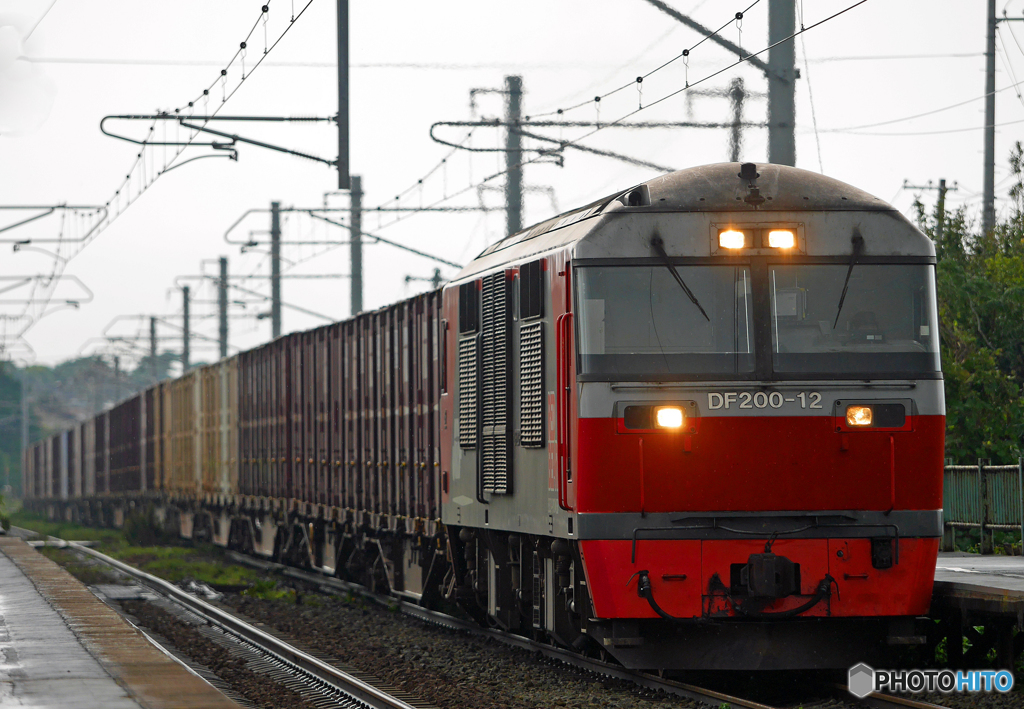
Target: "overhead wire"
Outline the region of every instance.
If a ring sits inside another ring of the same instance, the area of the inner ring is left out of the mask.
[[[810,106],[811,106],[812,122],[816,144],[820,173],[824,174],[820,136],[816,117],[816,113],[806,48],[803,35],[800,38],[801,52],[803,56]],[[798,5],[800,27],[804,28],[803,0]]]
[[[956,108],[984,99],[993,94],[998,94],[1006,90],[1015,89],[1020,84],[1011,84],[992,92],[953,104],[936,109],[900,118],[894,119],[868,124],[840,128],[822,129],[821,132],[828,133],[841,133],[894,124],[932,115]]]
[[[83,241],[58,268],[62,272],[70,260],[76,256],[97,238],[125,211],[136,201],[164,174],[170,169],[181,155],[194,141],[199,133],[190,129],[188,137],[168,159],[165,154],[162,168],[156,171],[152,178],[144,174],[137,181],[139,186],[133,197],[132,190],[132,177],[144,162],[143,157],[150,145],[158,120],[152,120],[135,159],[122,182],[105,204],[108,210],[91,231],[89,238]],[[244,67],[238,82],[229,93],[226,89],[226,79],[229,70],[240,58],[244,60],[249,41],[262,20],[268,15],[272,0],[266,0],[259,15],[234,54],[215,79],[191,101],[175,110],[175,114],[179,115],[186,110],[186,117],[191,115],[195,104],[201,100],[208,104],[210,90],[220,82],[224,85],[221,102],[211,112],[207,112],[203,127],[209,122],[209,118],[216,115],[273,50],[315,0],[308,0],[298,13],[294,14],[273,43],[264,46],[263,53],[246,74]],[[38,314],[22,332],[27,332],[38,320]],[[43,303],[38,313],[43,313],[47,304]],[[108,209],[113,202],[114,208]]]
[[[727,27],[742,20],[745,14],[758,4],[760,0],[755,0],[743,10],[735,13],[733,17],[710,34],[704,36],[695,44],[685,49],[679,54],[651,70],[620,86],[597,96],[592,99],[585,100],[565,108],[560,108],[530,115],[527,120],[555,115],[560,115],[593,104],[599,104],[603,100],[628,88],[642,85],[643,80],[680,60],[686,60],[693,51],[706,41],[719,34]]]
[[[1001,32],[1001,27],[997,26],[997,38],[1001,47],[1000,56],[1014,84],[1014,91],[1019,101],[1024,107],[1024,97],[1021,92],[1010,59],[1006,51],[1006,44]],[[1018,43],[1017,48],[1024,54],[1024,52]],[[1013,41],[1017,42],[1015,36]]]
[[[684,86],[628,112],[613,120],[599,124],[588,132],[572,140],[564,141],[561,147],[547,151],[539,151],[535,157],[529,158],[490,175],[475,183],[462,188],[423,207],[422,211],[411,212],[407,215],[420,214],[449,200],[474,190],[513,170],[536,162],[551,154],[555,153],[569,145],[575,144],[609,128],[615,126],[645,110],[649,109],[710,80],[770,50],[774,47],[793,40],[797,37],[853,10],[869,0],[858,0],[850,5],[810,25],[805,26],[789,35],[755,52],[749,53],[733,62],[693,82],[687,81]],[[385,227],[397,222],[392,222]]]

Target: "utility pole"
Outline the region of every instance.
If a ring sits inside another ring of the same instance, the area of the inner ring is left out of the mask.
[[[280,224],[280,202],[271,202],[271,308],[272,340],[281,336],[281,300],[280,267],[281,231]]]
[[[360,176],[351,176],[350,206],[350,270],[350,304],[352,317],[363,311],[363,277],[362,254],[361,225],[361,215],[362,189]]]
[[[742,141],[742,117],[745,94],[744,83],[742,77],[737,77],[730,83],[729,96],[733,114],[733,120],[730,135],[730,162],[740,162],[740,156]]]
[[[150,316],[150,346],[151,368],[151,374],[154,382],[159,381],[159,375],[157,359],[157,318]]]
[[[219,346],[220,358],[226,358],[228,353],[228,259],[225,257],[220,257],[219,261],[220,271],[220,277],[218,283],[219,330]]]
[[[995,147],[995,71],[996,67],[995,50],[997,24],[1002,21],[1024,21],[1024,17],[1007,17],[1004,12],[1002,19],[996,16],[996,0],[987,0],[987,21],[986,54],[984,164],[983,189],[982,234],[988,234],[995,226],[995,197],[994,193]]]
[[[183,374],[190,369],[190,287],[186,285],[182,287],[183,299],[183,342],[181,360],[183,370]]]
[[[987,5],[986,67],[985,90],[985,120],[982,232],[985,236],[995,227],[994,187],[995,133],[995,68],[996,64],[995,49],[997,20],[996,15],[996,0],[988,0]]]
[[[782,42],[795,32],[795,0],[769,0],[769,52],[767,73],[769,88],[769,135],[768,158],[770,163],[795,166],[795,45],[793,40]]]
[[[904,189],[917,190],[930,190],[934,189],[938,190],[938,201],[936,209],[936,233],[935,242],[941,245],[944,234],[945,212],[945,200],[947,191],[958,191],[958,185],[954,182],[953,187],[947,187],[946,180],[943,178],[939,180],[937,188],[929,181],[927,185],[911,185],[905,180],[903,186]]]
[[[22,369],[20,378],[21,390],[21,441],[22,445],[21,450],[22,455],[21,478],[21,494],[25,494],[26,477],[25,454],[29,449],[29,411],[28,384],[25,371]],[[35,494],[39,494],[38,490]]]
[[[522,119],[522,76],[505,76],[506,88],[506,122],[507,126],[505,155],[506,159],[506,196],[507,234],[514,234],[523,228],[523,199],[522,138],[520,131]]]
[[[350,189],[349,138],[349,61],[348,0],[337,0],[337,16],[338,26],[337,33],[338,55],[338,112],[337,116],[338,134],[338,157],[337,161],[338,177],[338,188],[344,190]]]
[[[768,80],[769,94],[769,143],[768,160],[772,163],[795,166],[795,81],[797,74],[795,63],[795,48],[793,40],[782,42],[793,35],[795,28],[795,0],[769,0],[769,44],[782,43],[769,49],[768,63],[673,8],[661,0],[646,0],[654,7],[700,33],[709,40],[746,59],[746,63],[762,71]]]
[[[407,284],[414,281],[429,282],[431,285],[432,289],[436,290],[441,287],[442,280],[441,273],[439,268],[435,268],[431,277],[427,277],[408,275],[405,276],[405,283]]]

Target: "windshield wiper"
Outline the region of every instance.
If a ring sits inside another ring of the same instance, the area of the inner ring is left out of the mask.
[[[864,239],[859,233],[855,233],[851,238],[852,246],[852,251],[851,258],[842,293],[839,301],[836,318],[833,327],[833,331],[836,327],[847,293],[850,278],[858,257],[863,249],[864,243]]]
[[[664,248],[664,244],[660,235],[655,235],[650,242],[653,249],[664,261],[666,266],[675,280],[683,290],[693,304],[697,307],[709,323],[710,321],[709,317],[691,290],[687,286],[674,266],[671,262]]]

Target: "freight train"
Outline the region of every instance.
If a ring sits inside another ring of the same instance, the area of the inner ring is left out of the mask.
[[[914,622],[929,609],[941,523],[944,405],[939,356],[933,243],[889,204],[836,180],[783,165],[725,163],[669,173],[509,236],[487,248],[443,288],[345,321],[291,335],[164,382],[28,449],[24,463],[27,504],[54,517],[118,526],[133,509],[153,508],[163,523],[183,536],[333,574],[426,606],[453,601],[480,623],[645,669],[787,669],[845,667],[921,640]]]

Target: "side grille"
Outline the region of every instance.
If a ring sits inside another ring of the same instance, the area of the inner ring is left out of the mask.
[[[458,367],[459,383],[459,443],[461,447],[475,447],[477,443],[478,411],[478,387],[477,383],[478,359],[478,337],[472,336],[459,341]]]
[[[543,375],[543,322],[537,322],[532,324],[523,326],[520,330],[520,380],[521,442],[524,447],[544,447],[544,436]]]
[[[511,320],[509,314],[508,282],[503,271],[483,279],[482,306],[482,369],[481,373],[482,407],[481,415],[482,421],[481,479],[483,491],[497,494],[509,494],[511,490],[511,456],[509,424],[510,377],[509,346]]]

